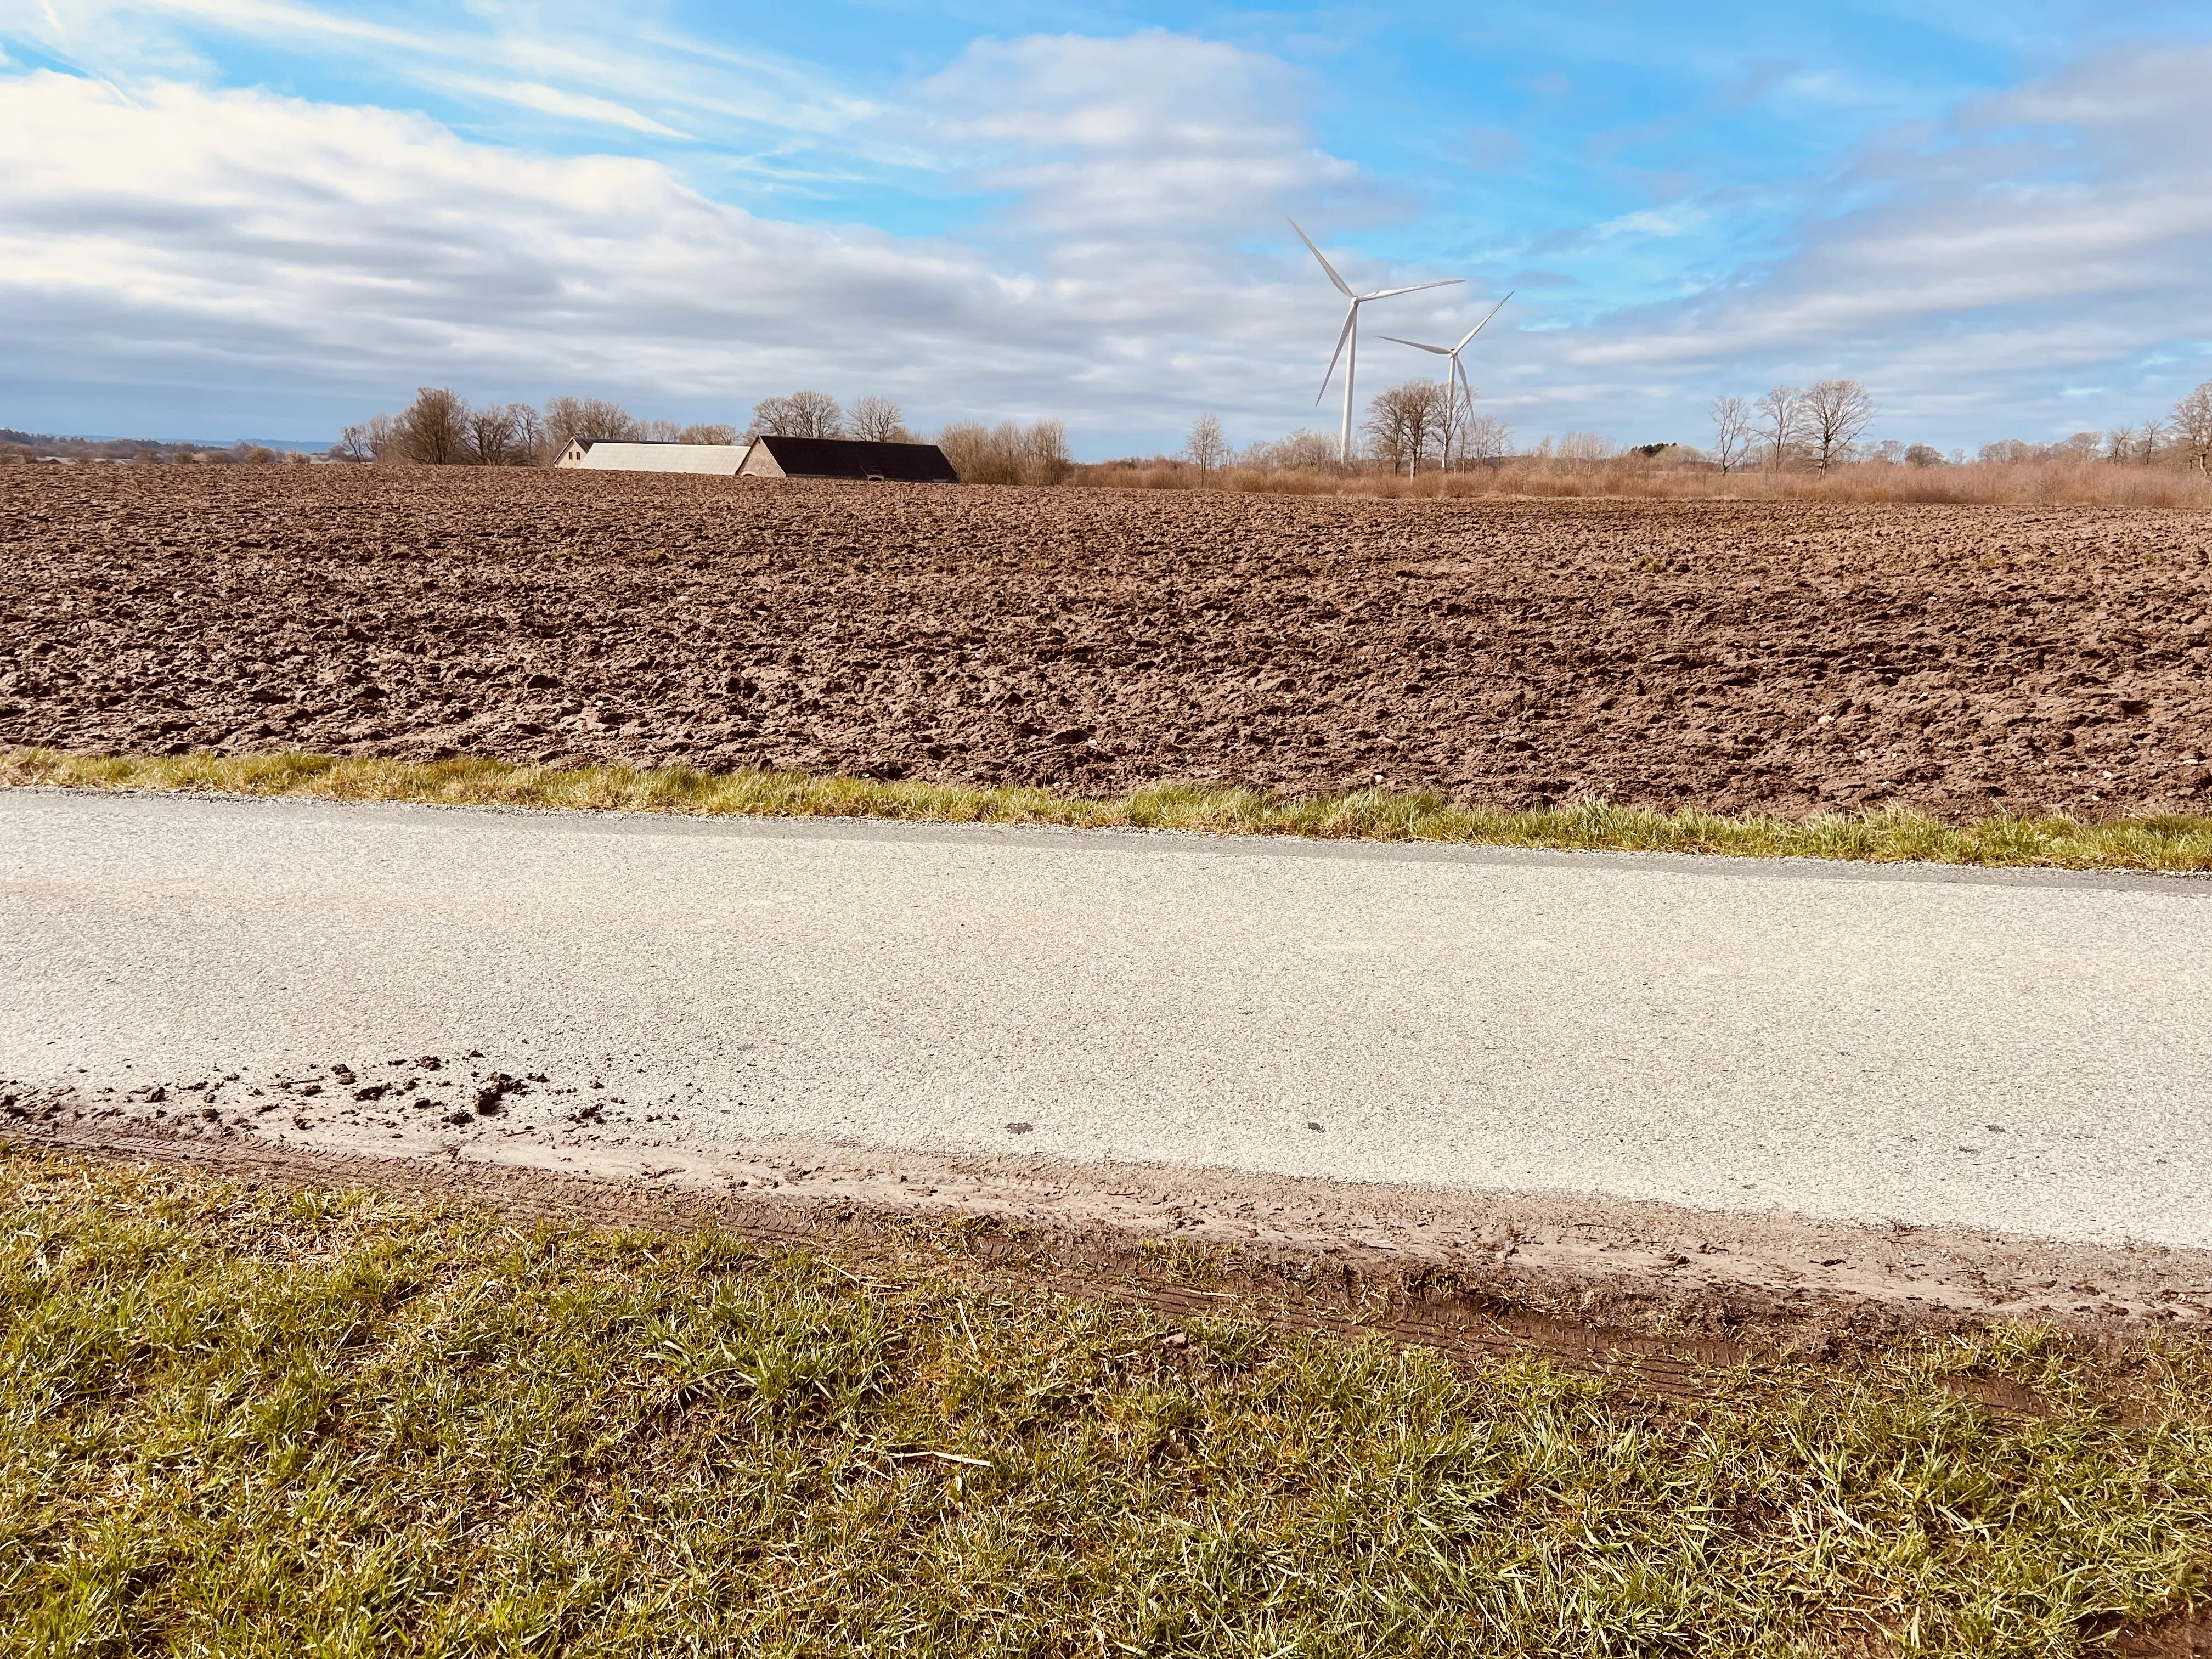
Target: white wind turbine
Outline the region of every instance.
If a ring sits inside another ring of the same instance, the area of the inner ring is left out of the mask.
[[[1330,280],[1348,301],[1347,313],[1316,403],[1320,403],[1340,356],[1344,356],[1347,341],[1351,349],[1346,363],[1340,454],[1340,460],[1349,462],[1354,398],[1359,307],[1368,302],[1443,286],[1457,284],[1465,279],[1448,279],[1360,295],[1354,292],[1295,221],[1290,222]]]
[[[1448,358],[1446,429],[1444,441],[1445,465],[1448,470],[1452,434],[1457,404],[1456,392],[1464,386],[1470,413],[1474,404],[1474,394],[1460,357],[1464,349],[1512,296],[1510,291],[1472,329],[1454,346],[1447,347],[1390,337],[1383,338]]]

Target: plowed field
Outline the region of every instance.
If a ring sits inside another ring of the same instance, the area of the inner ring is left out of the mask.
[[[2212,808],[2212,516],[2189,512],[1628,501],[1413,502],[1235,495],[847,485],[534,471],[41,465],[0,471],[0,742],[99,752],[282,750],[735,768],[757,765],[1107,791],[1168,776],[1309,792],[1373,783],[1437,787],[1467,801],[1538,804],[1595,791],[1620,802],[1785,812],[1896,800],[1953,817],[2049,806],[2094,813]]]

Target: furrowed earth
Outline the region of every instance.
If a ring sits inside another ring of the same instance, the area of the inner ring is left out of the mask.
[[[1211,493],[887,487],[530,470],[26,466],[0,471],[0,744],[95,752],[316,750],[417,759],[464,754],[529,763],[784,769],[1109,793],[1169,777],[1312,793],[1377,783],[1510,806],[1599,794],[1623,804],[1787,814],[1897,803],[1951,818],[2051,808],[2100,817],[2212,806],[2212,514],[2183,511],[1610,500],[1414,501]]]

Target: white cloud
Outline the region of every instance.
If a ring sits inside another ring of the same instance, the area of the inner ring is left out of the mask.
[[[769,392],[817,383],[843,395],[886,390],[924,416],[1060,412],[1092,430],[1140,428],[1186,399],[1231,406],[1255,383],[1304,381],[1305,366],[1231,359],[1236,339],[1256,331],[1279,353],[1284,318],[1331,308],[1276,278],[1238,282],[1221,244],[1182,232],[1208,278],[1202,284],[1129,282],[1114,239],[1152,235],[1108,196],[1086,235],[1103,252],[1091,267],[1069,253],[1065,202],[1047,210],[1060,231],[1037,268],[957,242],[781,222],[707,199],[653,161],[605,156],[562,159],[474,143],[420,116],[161,82],[129,94],[83,77],[45,71],[0,79],[0,325],[18,344],[7,374],[17,387],[137,384],[155,408],[228,388],[258,388],[264,404],[321,408],[400,396],[418,381],[450,382],[472,396],[544,396],[560,390],[612,391],[652,408],[735,413]],[[1204,161],[1186,170],[1149,125],[1172,110],[1148,91],[1145,119],[1120,125],[1101,95],[1078,122],[1080,168],[1105,167],[1125,141],[1133,178],[1182,179],[1190,201],[1229,216],[1239,191]],[[1254,148],[1226,123],[1206,129],[1231,154]],[[1280,204],[1264,190],[1242,210],[1251,222]]]
[[[1277,224],[1285,208],[1356,184],[1358,169],[1317,149],[1302,119],[1308,94],[1301,78],[1278,60],[1225,45],[1152,29],[1115,40],[1070,36],[979,42],[921,88],[929,135],[942,151],[965,162],[982,186],[1015,194],[1009,225],[1032,234],[1137,245],[1218,247],[1234,237]]]
[[[1875,146],[1832,185],[1832,194],[1865,204],[1809,221],[1790,255],[1682,303],[1614,318],[1576,337],[1565,361],[1574,367],[1662,384],[1674,377],[1735,374],[1746,386],[1774,379],[1850,373],[1878,386],[1900,416],[1917,411],[1957,424],[1969,410],[1982,427],[2139,418],[2211,368],[2212,152],[2198,131],[2203,87],[2212,83],[2212,52],[2197,47],[2118,55],[1965,108],[1942,131],[1903,133]],[[2090,374],[2111,388],[2095,416],[2060,386]],[[2153,359],[2164,352],[2182,373],[2161,376]]]
[[[1265,55],[1162,32],[978,42],[889,110],[750,58],[661,74],[686,44],[637,38],[596,65],[562,35],[497,34],[493,52],[276,0],[173,0],[229,27],[334,32],[434,82],[656,138],[757,117],[784,157],[833,131],[846,161],[872,153],[996,193],[988,223],[934,239],[787,222],[710,199],[658,161],[491,147],[416,114],[205,88],[174,42],[117,48],[131,74],[0,74],[0,374],[16,406],[119,409],[77,425],[219,431],[169,411],[282,406],[322,431],[434,379],[483,398],[605,391],[658,412],[730,416],[772,390],[888,391],[927,422],[969,414],[1063,413],[1098,448],[1164,441],[1204,408],[1224,413],[1239,440],[1330,418],[1310,401],[1339,319],[1335,299],[1280,222],[1293,210],[1319,234],[1387,206],[1382,185],[1318,147],[1304,118],[1314,88]],[[1902,429],[1945,443],[2139,417],[2212,369],[2212,156],[2192,131],[2212,54],[2178,51],[2111,58],[1963,110],[1946,128],[1893,134],[1817,187],[1792,251],[1680,300],[1562,327],[1529,293],[1492,328],[1472,368],[1499,409],[1531,429],[1591,425],[1620,438],[1698,437],[1711,392],[1844,372],[1869,381]],[[1578,234],[1628,259],[1731,210],[1717,198],[1625,216]],[[1474,287],[1392,303],[1388,333],[1456,337],[1488,302]],[[1346,275],[1360,283],[1455,275],[1350,252]],[[1425,370],[1396,348],[1370,344],[1362,386]],[[24,0],[0,0],[0,36],[29,28]]]

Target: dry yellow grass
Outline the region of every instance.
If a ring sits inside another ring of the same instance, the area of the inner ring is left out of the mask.
[[[1958,825],[1903,810],[1796,819],[1624,808],[1595,799],[1544,809],[1508,810],[1465,806],[1437,793],[1364,790],[1331,796],[1279,798],[1252,789],[1161,782],[1115,798],[1080,798],[1043,789],[894,781],[757,770],[718,775],[683,769],[551,768],[466,759],[423,763],[300,754],[157,757],[82,756],[45,749],[0,750],[0,786],[233,793],[264,797],[687,814],[695,816],[842,817],[969,823],[1030,824],[1570,849],[2202,873],[2212,870],[2212,818],[2164,816],[2099,822],[2060,816],[1994,817]]]
[[[1826,472],[1754,469],[1728,472],[1630,458],[1582,462],[1526,458],[1448,474],[1432,471],[1411,478],[1375,470],[1231,467],[1208,475],[1172,461],[1136,465],[1109,463],[1077,468],[1070,482],[1083,487],[1154,489],[1210,489],[1252,493],[1364,495],[1400,499],[1455,499],[1493,495],[1550,498],[1616,497],[1681,500],[1803,501],[1821,502],[2212,508],[2212,478],[2182,468],[2057,462],[1980,463],[1924,468],[1875,464],[1845,465]]]

